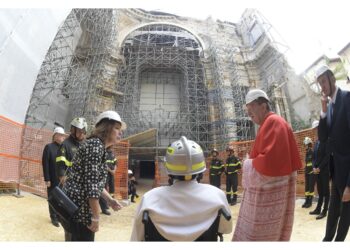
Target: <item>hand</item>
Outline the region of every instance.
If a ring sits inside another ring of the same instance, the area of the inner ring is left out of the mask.
[[[96,232],[99,230],[99,221],[97,218],[95,221],[93,217],[92,220],[92,221],[90,225],[88,226],[87,226],[89,230],[90,230],[95,233]]]
[[[120,210],[122,207],[122,206],[118,201],[114,199],[110,199],[108,202],[108,204],[111,208],[112,207],[113,210],[116,211]]]
[[[342,202],[346,202],[350,201],[350,187],[348,186],[347,186],[344,191],[342,198]]]
[[[51,186],[51,182],[50,181],[46,181],[45,183],[47,187],[50,187]]]
[[[324,93],[323,91],[322,93],[321,100],[322,110],[325,114],[327,111],[328,98]]]

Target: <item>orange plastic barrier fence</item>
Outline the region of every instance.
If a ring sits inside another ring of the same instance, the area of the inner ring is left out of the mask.
[[[43,197],[47,197],[47,192],[43,177],[42,162],[42,153],[45,145],[52,141],[52,131],[44,129],[35,129],[13,121],[0,115],[0,130],[2,134],[0,138],[0,191],[11,189],[23,190]],[[118,159],[118,166],[115,179],[116,193],[117,197],[127,199],[127,177],[128,155],[128,143],[120,143],[114,148]]]

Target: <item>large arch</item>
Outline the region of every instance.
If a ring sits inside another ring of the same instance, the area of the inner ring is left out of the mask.
[[[148,129],[157,129],[157,146],[164,148],[171,142],[184,135],[200,144],[206,149],[209,142],[208,103],[208,93],[204,78],[205,73],[201,57],[203,48],[201,42],[190,31],[172,23],[155,22],[142,25],[135,28],[124,37],[120,49],[126,63],[119,69],[118,82],[118,91],[124,94],[118,101],[116,108],[127,122],[131,125],[125,135],[129,136],[140,133]]]
[[[149,22],[151,23],[141,24],[140,24],[126,31],[121,33],[120,36],[121,45],[122,47],[124,43],[127,36],[136,30],[137,30],[143,27],[156,24],[157,26],[158,24],[163,25],[161,24],[175,26],[184,30],[185,30],[193,35],[199,43],[202,49],[204,50],[206,49],[206,45],[203,40],[203,39],[200,38],[195,31],[183,25],[175,23],[167,22]]]

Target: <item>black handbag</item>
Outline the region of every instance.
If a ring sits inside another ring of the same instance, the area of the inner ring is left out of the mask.
[[[78,212],[79,208],[78,207],[62,190],[59,186],[54,187],[49,194],[48,199],[48,203],[61,219],[68,223],[70,222],[74,215]]]

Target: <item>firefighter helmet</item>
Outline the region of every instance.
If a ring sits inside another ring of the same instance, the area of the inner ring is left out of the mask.
[[[132,170],[129,169],[128,172],[128,174],[132,175],[133,174]]]
[[[234,149],[232,145],[228,145],[226,148],[227,153],[228,151],[232,151],[233,153]]]
[[[246,101],[246,105],[254,101],[255,100],[256,100],[260,97],[262,97],[268,101],[270,101],[267,95],[263,90],[259,89],[254,89],[250,90],[247,94],[245,98]]]
[[[212,154],[216,153],[218,156],[219,152],[216,148],[213,148],[211,152]]]
[[[320,121],[316,120],[312,122],[312,126],[310,127],[314,128],[318,127],[319,123],[319,122]]]
[[[65,132],[63,128],[61,127],[56,127],[53,132],[54,134],[58,133],[59,134],[65,134]]]
[[[169,175],[180,176],[190,176],[204,172],[206,168],[205,160],[202,148],[195,142],[191,140],[188,140],[184,135],[180,139],[174,142],[167,148],[165,160],[165,164],[167,171]]]
[[[76,117],[78,118],[74,118],[71,123],[71,126],[81,129],[85,129],[86,132],[87,128],[87,123],[85,119],[86,118],[80,117]]]
[[[304,140],[304,145],[312,144],[312,139],[309,137],[305,137]]]
[[[120,116],[117,112],[113,111],[109,110],[111,111],[105,111],[100,114],[97,118],[95,125],[96,126],[100,121],[104,119],[113,120],[120,123],[121,124],[121,128],[122,130],[126,129],[126,124],[122,121]]]

